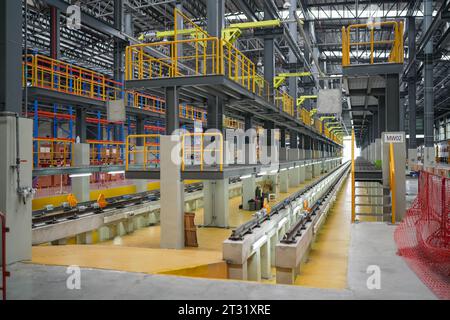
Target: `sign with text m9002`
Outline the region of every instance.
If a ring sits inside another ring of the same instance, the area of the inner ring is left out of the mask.
[[[402,133],[385,133],[385,143],[404,143],[404,134]]]

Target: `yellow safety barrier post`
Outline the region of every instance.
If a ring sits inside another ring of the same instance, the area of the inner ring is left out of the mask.
[[[352,197],[351,202],[352,200],[351,217],[351,222],[354,223],[355,221],[356,215],[355,204],[356,206],[355,197],[355,136],[354,129],[352,129],[351,150],[351,191]]]
[[[393,143],[390,143],[389,147],[390,153],[389,151],[389,156],[390,178],[391,200],[392,209],[391,220],[392,224],[395,224],[396,220],[396,182],[395,163],[394,148]]]

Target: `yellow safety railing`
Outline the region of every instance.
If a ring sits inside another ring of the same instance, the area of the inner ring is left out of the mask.
[[[404,25],[402,21],[386,21],[382,22],[350,25],[346,28],[342,27],[342,63],[343,67],[351,65],[351,47],[357,47],[361,50],[366,50],[369,46],[370,60],[370,64],[373,64],[375,59],[375,45],[380,45],[391,46],[391,51],[386,62],[393,63],[404,63],[404,41],[403,39]],[[369,41],[360,41],[359,39],[354,43],[351,36],[353,30],[360,30],[362,29],[369,33]],[[384,27],[392,27],[392,39],[384,40],[380,38],[385,32],[381,29]],[[376,40],[376,35],[379,34],[380,40]],[[380,30],[376,30],[379,26]]]
[[[356,194],[355,189],[355,133],[353,129],[352,128],[351,143],[351,196],[352,194],[351,201],[351,222],[354,223],[356,218],[356,203],[355,198]]]
[[[113,141],[108,141],[86,140],[90,147],[90,161],[91,165],[110,165],[123,164],[124,154],[124,149],[125,143],[121,142]]]
[[[391,207],[392,211],[391,216],[391,220],[392,224],[395,224],[396,220],[396,179],[395,164],[394,147],[393,143],[389,143],[389,175],[390,179],[391,201]]]
[[[213,167],[219,165],[219,170],[223,171],[224,154],[223,147],[223,135],[220,133],[187,133],[182,135],[181,139],[182,157],[182,171],[185,171],[187,165],[195,165],[198,163],[200,166],[200,170],[203,171],[206,165]]]
[[[221,69],[220,71],[227,76],[232,80],[238,83],[243,87],[252,92],[256,92],[256,66],[250,59],[237,49],[235,48],[233,44],[223,39],[220,40],[221,45],[220,60],[222,63]]]
[[[276,89],[275,94],[275,104],[278,109],[292,116],[295,116],[294,101],[294,99],[286,93]]]
[[[224,126],[228,128],[237,129],[245,130],[245,124],[241,121],[232,118],[226,117],[225,116],[224,122]]]
[[[22,85],[42,88],[74,95],[86,97],[103,101],[120,99],[122,92],[122,84],[106,77],[106,76],[96,72],[44,56],[40,55],[27,55],[25,61],[22,65]]]
[[[311,126],[312,124],[312,120],[309,111],[303,108],[302,108],[299,114],[300,118],[305,125]]]
[[[74,141],[73,139],[64,139],[42,138],[33,138],[34,145],[33,149],[34,161],[34,167],[38,168],[49,167],[60,167],[71,166],[72,164],[73,145]]]
[[[141,135],[131,135],[127,136],[125,152],[126,152],[125,163],[127,171],[131,169],[144,170],[159,167],[160,159],[160,134],[143,134]]]
[[[133,80],[154,79],[168,77],[199,76],[206,75],[220,74],[220,43],[219,38],[209,37],[207,38],[189,39],[181,40],[165,41],[154,43],[139,44],[127,47],[126,52],[126,69],[125,76],[126,80]],[[155,57],[148,53],[151,49],[170,54],[168,57],[160,58]]]

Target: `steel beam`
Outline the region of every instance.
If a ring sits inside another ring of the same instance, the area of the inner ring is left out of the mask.
[[[166,117],[166,134],[171,135],[175,130],[179,129],[179,98],[178,93],[179,87],[166,87],[165,91],[166,103],[166,111],[165,109]]]
[[[395,132],[400,130],[400,79],[399,74],[387,74],[386,77],[386,130]]]
[[[86,119],[87,117],[85,108],[77,108],[76,111],[76,136],[80,138],[80,143],[86,143],[87,137],[87,130]]]
[[[434,98],[433,91],[434,93],[433,70],[433,41],[427,41],[424,49],[425,57],[423,73],[424,81],[424,141],[425,147],[434,147]],[[433,0],[424,0],[424,13],[423,32],[430,37],[433,33],[433,25],[434,23],[432,15],[433,7]],[[421,48],[419,43],[419,53]]]

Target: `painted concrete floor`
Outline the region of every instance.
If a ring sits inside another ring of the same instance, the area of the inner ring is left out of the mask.
[[[200,249],[172,250],[162,250],[158,248],[159,228],[148,228],[137,231],[132,237],[124,237],[119,245],[110,242],[95,246],[77,246],[39,247],[39,255],[32,258],[43,265],[20,263],[10,266],[12,276],[9,281],[9,299],[210,299],[223,300],[244,299],[261,300],[284,299],[435,299],[435,297],[408,267],[401,257],[397,256],[393,235],[395,227],[384,223],[364,222],[350,225],[350,184],[347,180],[311,252],[308,262],[303,265],[295,286],[286,286],[238,281],[204,279],[150,274],[201,264],[221,262],[221,243],[229,234],[230,230],[213,228],[199,229]],[[81,290],[67,290],[66,283],[69,276],[66,272],[69,264],[81,266]],[[240,212],[236,198],[230,201],[230,217],[230,222],[239,223],[250,218],[251,213]],[[380,270],[380,289],[368,290],[367,281],[371,275],[367,270],[374,267]],[[417,191],[417,179],[407,179],[407,192],[412,199]],[[207,234],[202,236],[202,230],[209,230]],[[198,220],[203,216],[199,211]],[[280,198],[287,196],[281,193]]]
[[[393,236],[394,227],[383,223],[363,222],[351,226],[347,282],[347,288],[342,290],[330,289],[320,289],[297,286],[286,286],[256,283],[241,281],[216,280],[145,274],[81,268],[81,290],[68,290],[66,284],[68,276],[66,267],[50,266],[20,263],[9,266],[12,274],[8,284],[9,299],[204,299],[225,300],[242,299],[261,300],[284,299],[304,300],[317,299],[436,299],[427,287],[420,281],[396,252]],[[367,268],[374,265],[379,266],[381,273],[381,289],[368,290],[367,285],[368,275]]]
[[[32,263],[48,265],[64,266],[77,265],[81,267],[132,272],[139,272],[151,274],[166,273],[170,271],[187,269],[210,264],[216,264],[222,262],[222,243],[231,235],[232,229],[251,219],[254,212],[247,211],[239,209],[242,197],[236,197],[229,200],[229,217],[230,229],[218,228],[198,228],[197,235],[199,247],[193,248],[185,248],[181,250],[170,250],[160,249],[160,226],[154,226],[137,230],[131,234],[93,245],[39,246],[32,247]],[[280,202],[293,193],[303,188],[304,184],[294,188],[289,188],[289,193],[279,193],[274,203]],[[203,209],[198,209],[196,213],[195,222],[197,226],[203,224]]]

